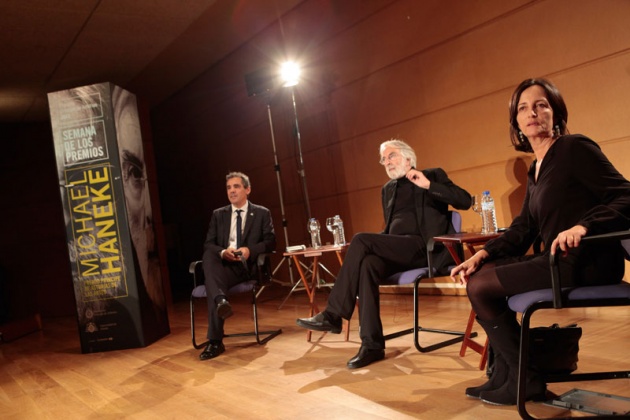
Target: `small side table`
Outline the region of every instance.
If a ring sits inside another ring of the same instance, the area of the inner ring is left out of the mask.
[[[315,300],[315,294],[318,287],[319,259],[324,253],[335,252],[340,266],[343,264],[343,259],[342,254],[349,245],[345,244],[340,246],[328,245],[324,245],[318,248],[309,247],[303,250],[285,252],[283,256],[292,258],[299,273],[302,282],[309,298],[310,309],[309,310],[309,317],[313,316],[320,311]],[[299,257],[306,258],[312,258],[312,268],[305,270],[300,263]],[[345,321],[345,340],[349,341],[349,321]],[[307,331],[307,341],[311,340],[312,330]],[[311,277],[311,282],[307,281],[307,276],[310,271]]]

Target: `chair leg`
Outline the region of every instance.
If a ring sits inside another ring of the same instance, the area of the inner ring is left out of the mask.
[[[224,334],[224,338],[235,337],[252,336],[256,336],[256,342],[261,345],[266,343],[278,335],[282,333],[282,329],[273,330],[259,331],[258,325],[257,302],[257,287],[252,290],[252,302],[254,325],[254,332],[239,333],[229,334]],[[263,338],[260,336],[267,336]]]
[[[191,325],[191,329],[192,343],[194,348],[196,349],[200,349],[204,347],[208,344],[209,340],[199,344],[196,341],[195,325],[194,306],[194,299],[195,299],[192,295],[190,298],[190,309]]]
[[[414,328],[410,330],[414,332],[414,343],[417,350],[424,353],[428,352],[461,342],[465,339],[465,332],[453,331],[448,330],[424,328],[419,325],[419,284],[422,278],[417,278],[414,283],[414,288],[413,292],[414,300]],[[424,347],[419,344],[419,332],[428,332],[455,336],[455,337]],[[478,333],[472,332],[469,337],[476,337]]]
[[[282,330],[280,329],[275,330],[259,331],[258,326],[257,301],[257,296],[256,288],[254,288],[253,291],[252,303],[254,319],[254,331],[256,338],[257,343],[262,345],[269,341],[278,335],[282,333]],[[261,334],[267,336],[261,340],[260,336]]]

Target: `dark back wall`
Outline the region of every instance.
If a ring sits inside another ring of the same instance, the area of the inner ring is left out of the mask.
[[[75,307],[63,216],[51,129],[49,123],[31,124],[0,125],[0,135],[4,149],[0,156],[0,195],[2,202],[0,209],[0,269],[2,273],[0,289],[4,291],[3,305],[8,319],[18,319],[39,312],[44,316],[71,315]]]

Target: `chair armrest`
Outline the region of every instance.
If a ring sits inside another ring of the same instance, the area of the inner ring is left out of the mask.
[[[190,263],[188,272],[191,273],[193,278],[193,289],[198,285],[197,276],[198,270],[202,269],[201,268],[202,262],[203,261],[199,260],[198,261],[194,261]]]
[[[430,238],[426,245],[427,247],[427,257],[429,274],[429,278],[433,278],[434,277],[433,258],[433,251],[435,246],[435,242],[433,238]]]
[[[550,264],[553,299],[554,308],[559,309],[563,307],[562,292],[562,286],[559,269],[559,261],[561,254],[557,246],[555,255],[550,253]],[[614,232],[590,236],[582,237],[581,244],[588,243],[599,243],[625,240],[630,238],[630,230]]]
[[[257,260],[258,284],[263,285],[267,284],[271,282],[273,273],[272,274],[270,257],[273,252],[270,253],[262,253],[258,255]]]
[[[582,242],[603,242],[607,241],[616,240],[630,239],[630,230],[625,230],[623,231],[619,231],[602,234],[589,236],[582,238]]]
[[[258,255],[257,260],[257,266],[263,266],[266,264],[266,260],[270,257],[272,253],[262,253]]]

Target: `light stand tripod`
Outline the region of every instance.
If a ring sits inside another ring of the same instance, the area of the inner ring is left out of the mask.
[[[295,129],[294,133],[297,141],[299,162],[298,172],[301,179],[307,220],[311,218],[311,210],[307,187],[304,165],[301,143],[301,137],[299,128],[294,86],[298,83],[298,72],[285,81],[284,87],[291,87],[291,96],[295,125]],[[269,69],[261,69],[245,76],[249,96],[254,96],[260,93],[264,93],[268,95],[270,91],[274,86],[274,76],[270,73]],[[289,246],[287,223],[285,212],[282,185],[276,147],[270,103],[271,99],[267,96],[267,111],[271,136],[274,158],[274,168],[276,175],[278,185],[280,205],[282,217],[282,223],[286,245]],[[292,258],[285,255],[272,272],[272,280],[283,285],[287,284],[273,278],[281,266],[286,261],[288,265],[289,271],[291,290],[278,309],[280,309],[293,292],[300,290],[299,286],[300,282],[295,280],[293,275]],[[258,293],[259,296],[266,287],[263,286]],[[318,264],[327,272],[330,273],[322,264]]]
[[[286,245],[289,246],[288,237],[287,222],[285,213],[283,189],[280,173],[280,167],[277,154],[271,109],[271,91],[276,84],[277,78],[269,68],[263,68],[245,75],[245,79],[248,96],[256,96],[263,94],[266,99],[267,113],[269,124],[274,160],[274,170],[276,174],[278,189],[283,231]],[[296,287],[292,267],[292,262],[290,258],[284,256],[272,272],[272,281],[283,285]],[[289,272],[290,283],[284,283],[274,278],[276,274],[286,260]],[[265,290],[265,285],[258,292],[257,297]]]
[[[310,220],[312,216],[307,186],[301,142],[301,134],[300,134],[295,94],[295,83],[287,86],[291,88],[291,96],[294,118],[294,133],[298,148],[298,173],[301,179],[307,220]],[[292,294],[297,291],[304,289],[299,287],[300,282],[296,282],[279,307],[279,310]],[[334,278],[335,277],[328,268],[324,266],[321,262],[317,262],[317,265],[325,272]],[[308,267],[301,264],[312,277],[318,271],[312,266]],[[319,286],[332,287],[332,284],[324,282],[320,277],[318,281]]]

